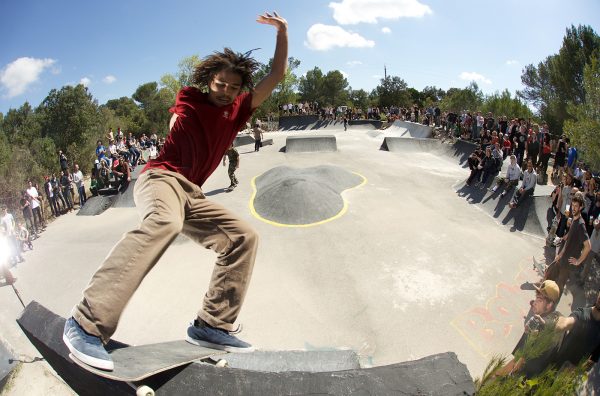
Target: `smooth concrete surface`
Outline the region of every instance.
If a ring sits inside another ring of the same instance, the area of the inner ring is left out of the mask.
[[[430,126],[412,122],[399,120],[395,120],[387,129],[386,131],[392,135],[401,137],[416,138],[429,138],[432,136],[434,128]]]
[[[522,282],[538,280],[531,267],[532,256],[542,256],[544,239],[510,231],[455,193],[453,186],[467,178],[469,171],[461,166],[456,156],[425,152],[402,154],[380,150],[383,136],[373,137],[363,131],[335,131],[338,152],[289,154],[281,151],[287,137],[306,134],[286,132],[264,134],[275,142],[257,152],[241,153],[241,166],[237,173],[240,184],[232,193],[223,193],[229,182],[226,167],[219,167],[203,187],[207,197],[227,207],[256,228],[261,239],[252,281],[239,321],[245,325],[241,337],[263,350],[326,350],[348,348],[358,353],[363,367],[398,363],[452,350],[476,378],[480,375],[493,354],[509,354],[520,337],[533,292],[519,289]],[[61,215],[34,243],[35,250],[25,253],[26,261],[13,269],[19,289],[26,303],[34,299],[61,316],[68,316],[97,267],[123,233],[137,227],[139,220],[136,208],[112,208],[97,216]],[[181,339],[200,305],[217,255],[179,236],[148,275],[123,313],[115,338],[130,345]],[[342,193],[348,208],[344,215],[332,221],[312,227],[280,227],[260,220],[251,213],[252,178],[278,166],[305,168],[330,164],[364,176],[365,184]],[[22,308],[10,287],[0,287],[0,324],[5,338],[18,353],[36,354],[14,322]]]

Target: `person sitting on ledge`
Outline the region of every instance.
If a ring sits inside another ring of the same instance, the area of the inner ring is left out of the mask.
[[[527,197],[533,195],[535,188],[537,180],[537,175],[533,167],[533,163],[530,158],[527,162],[527,170],[523,174],[523,181],[521,187],[514,193],[513,197],[509,203],[510,208],[514,209]]]
[[[495,192],[499,187],[504,186],[505,190],[501,193],[501,197],[504,197],[510,190],[518,185],[521,174],[521,170],[519,166],[515,155],[510,155],[510,164],[507,169],[505,177],[499,177],[495,186],[491,190],[491,192]]]

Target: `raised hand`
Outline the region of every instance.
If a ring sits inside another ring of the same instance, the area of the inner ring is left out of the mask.
[[[274,10],[272,14],[267,12],[257,17],[257,22],[262,24],[266,24],[275,26],[279,30],[283,30],[287,29],[287,21],[276,12]]]

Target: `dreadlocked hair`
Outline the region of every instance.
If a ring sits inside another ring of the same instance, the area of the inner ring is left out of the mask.
[[[192,78],[193,84],[201,88],[207,88],[216,74],[222,71],[230,71],[239,74],[242,79],[241,89],[252,89],[254,85],[252,76],[260,64],[247,54],[236,53],[229,48],[224,48],[223,52],[215,52],[203,59],[201,63],[195,68]]]

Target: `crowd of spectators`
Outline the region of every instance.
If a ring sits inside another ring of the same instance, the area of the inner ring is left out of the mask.
[[[138,138],[131,133],[124,133],[119,126],[115,134],[111,128],[106,135],[108,146],[104,145],[102,140],[97,140],[96,154],[96,158],[92,167],[91,172],[90,190],[93,195],[97,195],[101,190],[105,189],[121,191],[125,190],[131,180],[131,174],[138,165],[147,163],[145,162],[156,157],[164,144],[164,138],[158,138],[156,134],[152,134],[148,136],[144,133]]]

